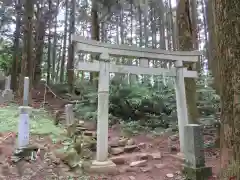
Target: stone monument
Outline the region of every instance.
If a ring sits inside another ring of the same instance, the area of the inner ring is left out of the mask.
[[[185,126],[184,137],[185,135],[185,142],[184,140],[185,149],[184,153],[185,159],[183,171],[185,175],[188,180],[206,180],[212,175],[212,171],[211,167],[206,167],[205,164],[204,146],[203,133],[203,126],[196,124],[189,124]]]
[[[66,124],[67,126],[71,125],[75,123],[75,119],[73,109],[73,104],[66,104],[65,107],[66,120]]]
[[[0,97],[1,95],[0,100],[0,104],[7,102],[11,102],[12,101],[14,97],[13,92],[10,87],[11,83],[11,77],[10,75],[6,77],[5,78],[5,87],[3,91],[2,90]]]

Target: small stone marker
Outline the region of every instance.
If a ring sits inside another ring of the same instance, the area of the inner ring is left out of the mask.
[[[29,124],[29,115],[31,108],[32,107],[26,106],[21,106],[19,107],[20,111],[20,116],[18,128],[18,148],[20,149],[25,147],[29,145],[29,136],[30,132],[29,127],[30,129]]]
[[[11,89],[7,89],[3,91],[2,96],[5,102],[9,102],[13,100],[14,96],[12,90]]]
[[[12,90],[10,88],[11,80],[11,76],[7,76],[5,79],[5,90],[2,92],[1,97],[2,95],[0,102],[0,103],[9,102],[13,100],[14,96]]]
[[[10,90],[11,88],[10,89],[11,80],[11,76],[10,75],[6,77],[5,80],[5,90]]]
[[[24,86],[23,101],[23,106],[28,106],[28,102],[29,90],[29,86],[30,80],[29,82],[29,77],[25,77],[24,80]]]
[[[183,169],[185,176],[186,174],[187,179],[196,180],[205,180],[210,176],[212,175],[212,171],[211,167],[205,167],[204,145],[203,134],[203,128],[201,125],[195,124],[189,124],[185,126],[184,136],[185,138],[184,144],[185,148],[184,157],[185,155],[184,170]]]
[[[67,126],[74,124],[75,123],[75,119],[73,109],[73,105],[71,104],[67,104],[66,106],[65,104],[65,108],[66,120],[66,125],[69,125]]]

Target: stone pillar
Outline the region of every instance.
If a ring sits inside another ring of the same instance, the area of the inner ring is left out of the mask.
[[[179,130],[180,148],[181,153],[185,152],[184,151],[184,126],[188,124],[189,123],[188,119],[188,115],[186,99],[185,88],[184,73],[184,69],[182,61],[179,61],[175,62],[176,71],[175,84],[176,96],[177,110],[178,124]]]
[[[28,106],[29,100],[29,86],[30,80],[29,82],[29,77],[25,77],[24,80],[24,86],[23,101],[23,106]]]
[[[71,125],[75,123],[75,119],[73,109],[73,105],[71,104],[67,104],[66,106],[65,104],[65,108],[66,120],[66,124],[67,126]]]
[[[206,180],[212,175],[212,171],[211,167],[205,167],[204,143],[203,134],[203,126],[196,124],[190,124],[186,125],[184,129],[185,129],[184,133],[185,139],[184,143],[185,147],[184,155],[185,157],[184,167],[183,171],[187,178],[187,179],[196,180]]]
[[[20,113],[20,117],[18,127],[18,147],[19,149],[27,147],[29,144],[30,128],[29,116],[31,111],[31,107],[27,106],[21,106],[19,107]]]
[[[101,54],[99,63],[100,67],[99,77],[98,92],[98,107],[97,114],[98,112],[97,119],[97,147],[96,160],[92,162],[91,170],[99,172],[104,172],[116,167],[114,166],[116,166],[113,162],[108,159],[108,130],[109,108],[109,84],[110,68],[109,55],[104,53],[102,54]]]
[[[10,75],[6,77],[5,78],[5,88],[2,94],[2,97],[1,100],[2,98],[4,102],[10,102],[12,101],[14,97],[13,92],[10,88],[11,82],[11,77]]]
[[[10,75],[6,77],[5,80],[5,90],[10,90],[11,80],[11,75]]]

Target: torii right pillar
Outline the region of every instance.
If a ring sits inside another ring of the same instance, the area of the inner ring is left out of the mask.
[[[185,153],[184,152],[184,128],[189,122],[188,117],[188,113],[186,99],[185,87],[184,74],[184,69],[187,69],[183,67],[183,62],[181,61],[177,61],[175,62],[176,72],[175,83],[176,95],[177,111],[178,123],[179,131],[180,149],[181,154]]]

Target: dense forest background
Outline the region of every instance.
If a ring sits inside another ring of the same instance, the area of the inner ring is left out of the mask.
[[[99,57],[76,53],[72,42],[71,35],[75,34],[98,41],[114,44],[125,44],[144,48],[163,49],[173,51],[186,51],[201,50],[203,54],[198,63],[185,63],[184,66],[191,70],[197,70],[199,74],[199,79],[185,78],[185,86],[189,120],[193,123],[213,124],[217,121],[221,128],[221,142],[228,147],[232,147],[234,160],[240,160],[239,151],[239,119],[240,115],[239,102],[240,73],[239,52],[239,16],[240,2],[236,0],[227,1],[221,0],[160,0],[121,0],[115,1],[107,0],[0,0],[0,67],[6,75],[11,75],[11,87],[18,98],[22,97],[24,77],[28,76],[30,80],[30,90],[36,90],[44,80],[44,86],[52,90],[57,97],[74,101],[74,110],[77,116],[85,120],[96,122],[98,73],[81,72],[73,68],[80,61],[91,61]],[[177,119],[174,80],[164,74],[160,76],[139,76],[128,74],[111,74],[109,111],[111,125],[119,123],[131,133],[150,130],[157,133],[168,129],[177,130]],[[111,58],[113,63],[123,64],[135,66],[145,66],[147,61],[148,66],[170,68],[175,64],[171,62],[146,60],[134,58]],[[28,104],[32,104],[31,96]]]
[[[81,54],[74,54],[71,44],[71,35],[75,33],[82,36],[107,43],[135,45],[141,47],[159,48],[169,50],[200,50],[204,52],[198,64],[185,64],[189,68],[197,68],[200,78],[196,81],[192,79],[186,79],[186,92],[190,118],[192,122],[197,122],[201,118],[208,116],[210,120],[219,110],[219,102],[218,89],[213,81],[212,74],[216,74],[217,66],[210,65],[217,60],[213,57],[214,46],[211,40],[214,36],[213,22],[213,4],[204,0],[198,1],[182,0],[178,2],[172,1],[120,1],[116,2],[108,1],[71,0],[41,1],[32,2],[17,0],[19,1],[1,1],[1,46],[0,65],[3,70],[12,77],[11,87],[19,96],[22,92],[23,76],[29,76],[31,80],[31,87],[36,88],[42,78],[46,80],[48,85],[62,92],[69,92],[74,98],[78,98],[79,102],[76,106],[77,113],[82,117],[96,119],[96,107],[97,103],[96,92],[97,73],[91,73],[74,71],[74,65],[80,60],[90,60],[89,56]],[[149,116],[154,116],[158,124],[165,124],[157,119],[173,118],[176,122],[176,110],[174,88],[174,80],[164,75],[160,77],[136,77],[132,75],[123,75],[117,74],[112,76],[110,113],[118,118],[135,120],[144,119]],[[112,60],[118,63],[132,65],[141,65],[141,60],[135,59],[118,58]],[[149,61],[149,66],[170,68],[174,65],[170,63]]]

